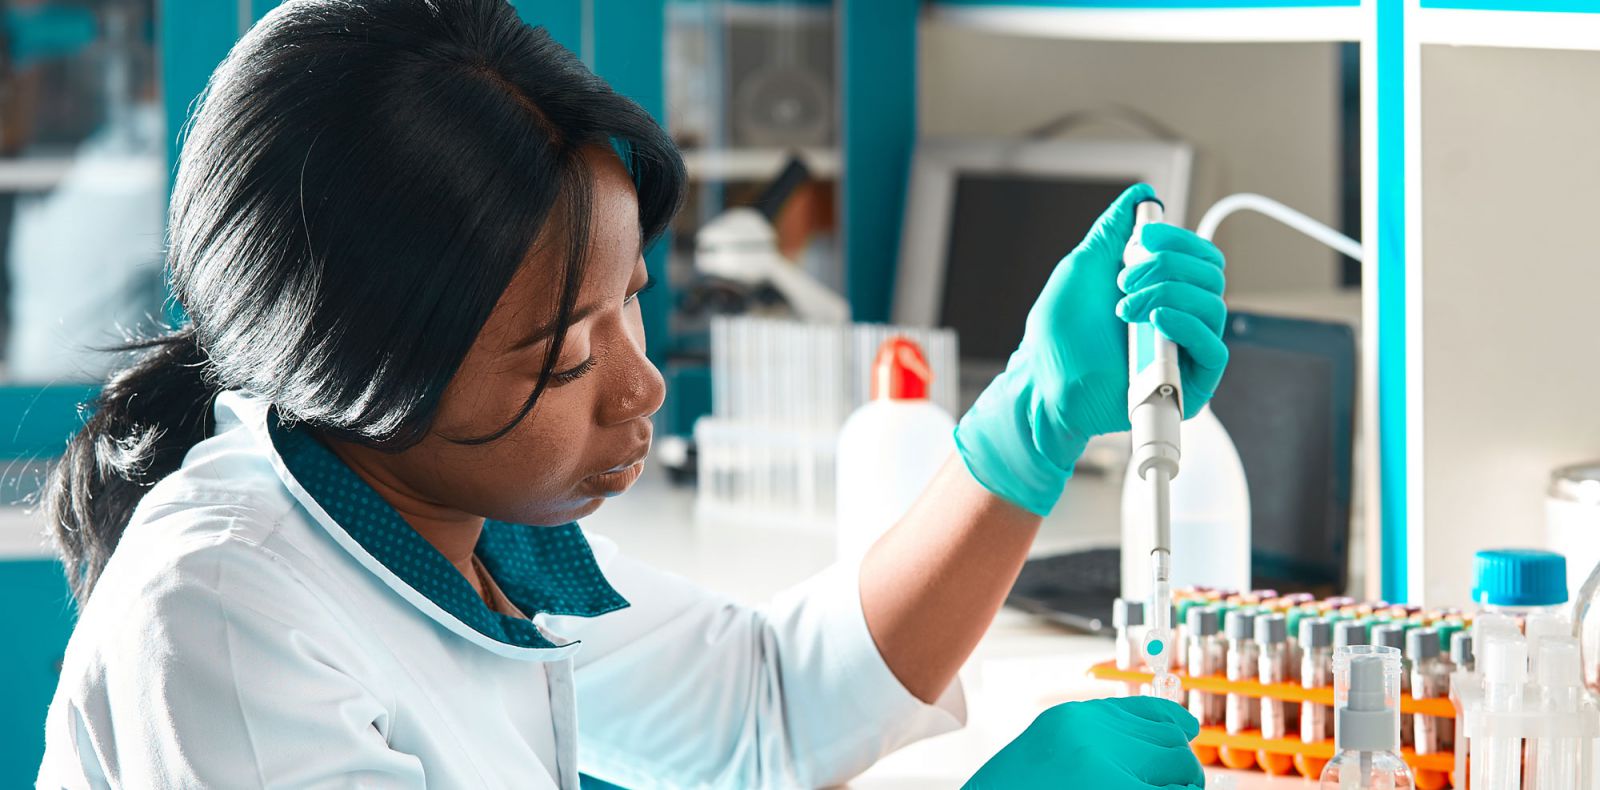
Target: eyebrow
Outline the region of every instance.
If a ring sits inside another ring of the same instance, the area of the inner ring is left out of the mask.
[[[554,319],[536,328],[532,333],[531,333],[511,346],[510,351],[521,351],[531,347],[553,336],[557,327],[557,323]],[[603,305],[595,303],[576,308],[570,317],[569,326],[579,323],[597,311]]]
[[[553,336],[557,327],[557,322],[553,320],[538,327],[531,333],[512,345],[509,350],[513,352],[521,351],[533,346]],[[576,308],[570,317],[569,326],[579,323],[600,309],[604,305],[596,303],[587,305]],[[634,257],[635,261],[644,254],[644,240],[641,233],[638,249]]]

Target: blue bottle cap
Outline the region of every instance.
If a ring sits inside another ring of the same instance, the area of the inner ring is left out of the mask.
[[[1566,584],[1566,561],[1563,555],[1547,551],[1528,549],[1497,549],[1477,551],[1474,560],[1475,584],[1471,595],[1478,604],[1504,606],[1546,606],[1564,603],[1569,599]]]

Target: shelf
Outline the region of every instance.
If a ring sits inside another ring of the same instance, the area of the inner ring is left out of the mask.
[[[1277,3],[1239,4],[1245,7],[1205,7],[1205,3],[1174,1],[1141,3],[1131,0],[1122,7],[1092,0],[1073,4],[1021,3],[1004,5],[978,0],[943,0],[933,6],[934,19],[974,29],[1015,34],[1079,40],[1221,43],[1360,41],[1366,20],[1360,6],[1332,4],[1314,6]]]
[[[776,177],[792,153],[798,151],[814,177],[824,179],[836,178],[840,170],[840,155],[836,148],[749,148],[716,150],[706,149],[684,149],[682,155],[691,180],[766,181]]]
[[[1600,13],[1580,12],[1483,10],[1427,4],[1420,12],[1417,33],[1422,44],[1544,49],[1600,50]]]

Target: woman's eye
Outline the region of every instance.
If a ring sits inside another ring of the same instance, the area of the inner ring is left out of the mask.
[[[562,385],[571,383],[579,379],[591,371],[595,365],[595,361],[592,356],[575,367],[566,371],[559,372],[552,374],[552,380],[558,385]]]
[[[650,278],[645,285],[626,297],[624,304],[630,304],[637,300],[639,295],[652,289],[656,286],[656,279]]]

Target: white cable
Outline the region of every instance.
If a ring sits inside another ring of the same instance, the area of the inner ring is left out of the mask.
[[[1212,240],[1218,227],[1225,218],[1238,211],[1249,210],[1269,216],[1357,261],[1363,260],[1363,252],[1361,244],[1326,225],[1276,200],[1255,193],[1239,193],[1221,199],[1208,210],[1197,225],[1196,233],[1204,239]]]

